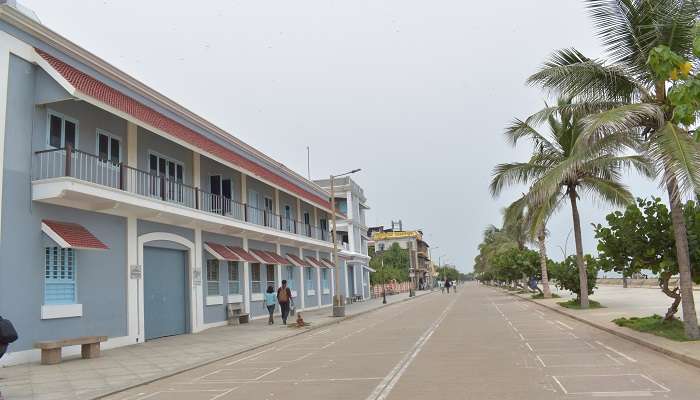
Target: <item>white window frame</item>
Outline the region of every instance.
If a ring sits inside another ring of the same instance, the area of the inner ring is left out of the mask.
[[[221,294],[220,285],[220,268],[219,261],[214,259],[209,259],[206,264],[207,292],[207,296],[217,296]],[[212,270],[209,269],[211,268],[216,271],[216,280],[211,280],[210,277]],[[210,284],[216,283],[216,292],[214,293],[210,292]]]
[[[73,285],[73,303],[54,303],[46,304],[46,287],[47,283],[46,270],[46,249],[57,247],[60,253],[61,248],[58,246],[43,246],[44,256],[43,297],[40,316],[42,320],[78,317],[82,317],[83,310],[82,305],[78,303],[77,255],[75,249],[71,249],[73,253],[73,277],[72,281]]]
[[[240,285],[240,273],[241,275],[240,266],[240,262],[236,261],[227,261],[228,287],[228,295],[238,295],[242,294],[242,289]],[[238,293],[232,293],[230,287],[231,289],[231,283],[238,283]],[[232,279],[231,269],[233,266],[236,270],[237,280]]]
[[[261,282],[262,274],[262,265],[264,264],[258,263],[251,263],[251,272],[250,276],[251,280],[251,294],[260,294],[264,293],[262,286],[262,280]],[[254,280],[254,274],[255,268],[257,268],[258,274],[258,280]],[[254,285],[256,282],[258,285],[258,291],[254,291]]]
[[[79,143],[79,121],[76,119],[59,112],[55,111],[51,109],[47,109],[46,126],[46,132],[45,143],[47,148],[55,148],[50,143],[51,120],[51,116],[55,116],[63,120],[61,127],[61,139],[60,147],[65,149],[65,121],[68,121],[76,125],[75,140],[75,144],[74,149],[78,149]]]
[[[178,165],[182,167],[183,177],[181,183],[186,184],[185,180],[186,174],[186,169],[184,163],[174,158],[166,156],[162,154],[152,150],[148,150],[148,154],[146,162],[146,168],[150,174],[150,161],[151,155],[164,159],[167,162],[172,162],[177,166]],[[159,170],[157,176],[163,175],[167,178],[170,178],[167,174],[167,170],[163,173]],[[157,161],[157,168],[161,164]],[[174,178],[177,179],[177,174]],[[165,168],[167,169],[167,163]]]
[[[116,162],[121,164],[123,151],[122,141],[121,137],[117,136],[106,130],[97,127],[96,132],[95,154],[99,158],[100,155],[99,150],[99,136],[102,135],[106,136],[108,139],[108,160],[100,160],[103,161],[110,161],[115,162],[111,159],[112,139],[118,141],[119,145],[119,158]],[[184,177],[184,165],[183,167],[183,179]],[[149,161],[150,164],[150,158]]]

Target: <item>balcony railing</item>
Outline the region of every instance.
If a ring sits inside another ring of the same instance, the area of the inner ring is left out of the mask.
[[[39,180],[63,177],[72,177],[77,179],[163,201],[177,204],[209,213],[221,215],[229,218],[324,241],[330,241],[330,232],[319,227],[284,217],[271,211],[254,207],[220,195],[211,193],[164,175],[158,175],[137,169],[122,163],[116,163],[79,150],[74,150],[69,146],[65,148],[38,151],[34,154],[32,180]]]

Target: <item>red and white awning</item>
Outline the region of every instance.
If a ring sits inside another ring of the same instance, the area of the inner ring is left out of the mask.
[[[210,242],[205,242],[203,246],[205,250],[219,260],[228,261],[244,261],[243,258],[238,255],[232,251],[226,246],[221,244]]]
[[[325,266],[318,260],[312,257],[305,257],[305,260],[313,267],[321,268],[325,268]]]
[[[242,248],[238,247],[231,246],[227,246],[227,248],[240,257],[243,261],[256,263],[259,262],[258,259],[251,254],[247,251]]]
[[[64,222],[52,220],[42,220],[42,231],[61,247],[84,250],[106,250],[108,247],[83,226],[75,223]]]
[[[289,263],[290,263],[295,266],[300,267],[306,267],[310,266],[310,264],[304,260],[297,256],[292,254],[287,254],[286,257]]]
[[[334,264],[329,260],[325,258],[320,258],[319,260],[322,264],[328,268],[335,268]]]

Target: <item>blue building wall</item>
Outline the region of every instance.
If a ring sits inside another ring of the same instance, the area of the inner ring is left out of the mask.
[[[10,56],[9,80],[4,155],[2,217],[2,238],[0,246],[0,315],[11,320],[18,330],[20,339],[9,347],[11,352],[30,349],[35,341],[90,335],[125,336],[127,332],[126,319],[126,222],[123,218],[33,202],[31,198],[31,169],[33,128],[36,67],[14,56]],[[51,241],[41,231],[41,219],[50,219],[79,223],[92,232],[110,248],[105,251],[76,251],[76,301],[83,305],[83,317],[41,320],[41,308],[44,296],[45,244]]]
[[[228,261],[219,261],[206,251],[202,251],[203,263],[203,289],[204,319],[204,323],[212,323],[225,321],[227,317],[226,312],[228,289]],[[207,291],[206,277],[207,260],[216,260],[219,265],[219,292],[224,300],[224,304],[220,305],[206,305]],[[242,246],[242,240],[241,238],[203,231],[202,238],[202,242],[212,242],[224,245],[234,246],[238,247]],[[243,263],[239,261],[239,278],[242,282],[243,274]],[[247,293],[247,288],[243,285],[241,285],[242,294]]]

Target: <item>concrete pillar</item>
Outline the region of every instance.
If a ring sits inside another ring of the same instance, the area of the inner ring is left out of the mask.
[[[127,121],[127,138],[126,161],[127,165],[133,168],[138,168],[138,137],[137,133],[138,129],[137,125],[132,122]],[[134,192],[137,188],[137,181],[127,179],[127,190]]]
[[[193,152],[193,182],[192,186],[199,188],[201,188],[201,175],[200,162],[201,158],[199,153]]]
[[[250,262],[243,262],[243,285],[244,289],[243,293],[244,303],[244,308],[246,313],[250,313],[250,305],[251,295],[250,290]],[[242,240],[242,245],[244,250],[248,251],[248,238],[243,237]]]
[[[281,286],[282,274],[282,265],[277,264],[276,267],[276,286],[275,290]],[[281,245],[278,243],[276,243],[276,250],[277,254],[282,255],[281,250]]]
[[[280,210],[279,195],[279,191],[276,187],[274,190],[274,213],[278,215],[280,215]],[[279,244],[278,247],[279,249]]]
[[[203,316],[204,311],[203,290],[203,282],[206,278],[202,267],[203,259],[203,253],[202,232],[201,228],[195,228],[194,231],[195,244],[194,259],[194,276],[199,277],[198,281],[193,282],[194,286],[192,292],[195,299],[191,303],[193,307],[193,321],[195,321],[193,331],[196,332],[202,330],[204,325]]]
[[[299,269],[301,269],[301,277],[299,287],[299,291],[298,296],[300,297],[299,302],[299,308],[303,310],[305,307],[305,290],[304,286],[305,280],[305,270],[306,266]],[[304,259],[303,253],[303,249],[299,247],[299,254],[298,254],[301,259]]]
[[[127,232],[126,236],[127,258],[126,272],[127,276],[127,326],[128,336],[136,342],[144,342],[143,328],[140,323],[139,312],[140,294],[139,287],[142,283],[142,278],[131,278],[131,268],[138,268],[138,249],[137,226],[137,218],[132,216],[127,218]]]
[[[243,173],[241,173],[241,203],[245,205],[246,203],[247,205],[247,197],[248,199],[247,192],[247,175]]]
[[[323,290],[321,284],[321,270],[320,268],[316,268],[316,279],[317,283],[316,288],[317,300],[317,304],[319,308],[322,306],[322,292]],[[320,260],[320,253],[317,249],[316,254],[316,258]]]

